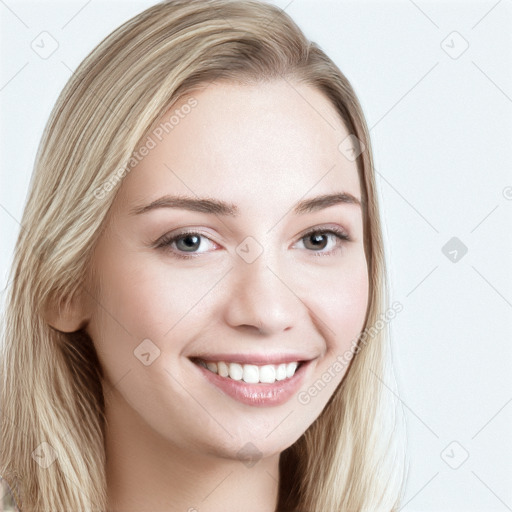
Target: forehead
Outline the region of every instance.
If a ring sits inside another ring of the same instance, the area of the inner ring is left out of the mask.
[[[345,192],[361,198],[356,163],[347,159],[338,146],[349,134],[340,117],[330,102],[321,92],[310,86],[280,80],[253,85],[241,85],[230,83],[213,83],[201,90],[189,94],[173,105],[154,128],[144,138],[138,152],[146,154],[124,178],[119,196],[125,203],[152,200],[167,193],[203,196],[207,195],[242,205],[242,209],[255,212],[261,209],[294,203],[304,196],[335,192]],[[139,151],[143,146],[151,148],[147,151]]]

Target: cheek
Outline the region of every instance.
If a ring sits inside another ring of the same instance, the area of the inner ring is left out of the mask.
[[[203,317],[198,313],[201,309],[203,297],[219,278],[216,272],[185,272],[164,260],[152,258],[143,253],[132,253],[128,250],[116,253],[113,247],[100,253],[103,259],[98,258],[101,284],[96,307],[88,329],[109,377],[113,381],[119,380],[128,370],[139,372],[142,365],[136,354],[149,344],[141,345],[143,341],[149,339],[160,352],[157,360],[159,364],[167,363],[186,346],[187,342],[201,326]],[[172,346],[171,354],[166,350]]]
[[[368,269],[363,255],[363,259],[358,259],[354,264],[341,268],[337,271],[332,273],[328,285],[323,287],[323,292],[319,292],[310,297],[308,306],[320,317],[319,327],[325,339],[325,351],[324,356],[318,363],[316,370],[317,377],[329,372],[329,388],[332,393],[336,385],[340,383],[348,367],[348,363],[333,365],[337,361],[345,361],[348,352],[354,349],[358,338],[363,329],[368,306],[369,292]]]
[[[331,273],[327,284],[313,296],[315,301],[312,307],[313,311],[318,312],[323,323],[324,331],[329,350],[345,350],[345,346],[360,333],[363,328],[368,304],[369,293],[368,286],[368,273],[365,260],[349,267],[344,267]]]
[[[308,306],[320,319],[317,325],[325,340],[325,351],[322,357],[317,361],[311,379],[305,387],[298,393],[297,400],[301,406],[299,410],[309,422],[319,416],[345,376],[353,356],[353,350],[356,345],[358,337],[363,329],[367,310],[369,294],[368,285],[368,272],[364,257],[353,265],[348,265],[333,273],[329,285],[324,287],[324,293],[318,293],[310,298]]]
[[[101,311],[97,311],[102,318],[105,329],[113,329],[121,333],[124,338],[129,332],[132,340],[163,336],[192,308],[199,298],[197,282],[197,275],[193,280],[191,274],[180,273],[171,267],[160,264],[141,254],[119,259],[115,265],[104,266],[102,270]]]
[[[159,276],[146,261],[140,261],[140,256],[132,255],[126,250],[122,255],[109,248],[98,256],[100,285],[95,309],[88,329],[107,373],[112,380],[116,381],[129,370],[138,369],[141,365],[134,352],[145,339],[153,340],[157,347],[161,345],[160,340],[163,334],[169,330],[177,320],[173,315],[176,311],[175,306],[180,294],[172,295],[173,286],[165,277]]]

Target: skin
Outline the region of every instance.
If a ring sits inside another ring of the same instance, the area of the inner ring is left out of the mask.
[[[337,147],[349,133],[328,100],[313,87],[279,81],[251,86],[217,82],[193,93],[198,105],[173,128],[141,162],[124,177],[91,261],[99,280],[88,283],[88,288],[98,290],[92,301],[82,304],[79,315],[94,343],[105,374],[107,477],[110,511],[166,511],[213,512],[243,510],[272,512],[277,504],[280,453],[298,439],[317,418],[346,372],[341,370],[308,404],[301,404],[295,396],[280,406],[254,407],[237,402],[207,382],[187,357],[204,351],[254,353],[299,351],[314,358],[300,391],[306,391],[323,376],[363,329],[368,300],[368,274],[363,245],[362,209],[358,204],[340,204],[299,216],[291,211],[298,200],[341,191],[362,199],[356,163],[347,159]],[[129,214],[131,208],[147,205],[167,193],[216,198],[237,205],[241,214],[235,218],[163,207],[138,215]],[[173,257],[173,251],[187,254],[185,245],[157,248],[151,245],[162,236],[185,228],[197,229],[203,235],[195,259],[183,260]],[[237,246],[250,235],[264,248],[262,254],[250,265],[236,253]],[[325,233],[317,250],[304,234],[311,228],[326,229],[335,225],[347,231],[350,242]],[[146,367],[133,352],[145,338],[161,349],[159,357]],[[259,458],[254,465],[244,464],[237,454],[249,441],[257,448]],[[184,97],[172,110],[187,102]]]

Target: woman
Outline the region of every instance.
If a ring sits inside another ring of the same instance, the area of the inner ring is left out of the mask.
[[[81,64],[59,97],[43,136],[16,249],[6,314],[3,358],[1,475],[19,490],[18,502],[23,512],[49,510],[152,511],[156,510],[347,511],[389,511],[398,509],[402,478],[400,447],[393,442],[392,394],[385,387],[387,366],[386,323],[401,305],[388,308],[382,240],[368,131],[354,89],[332,61],[280,9],[260,1],[166,1],[149,8],[114,31]]]

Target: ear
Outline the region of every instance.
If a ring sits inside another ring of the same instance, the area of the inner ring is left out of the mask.
[[[80,287],[76,294],[69,301],[52,301],[48,304],[44,314],[46,322],[55,329],[64,332],[74,332],[86,327],[91,317],[93,301],[89,293]]]

